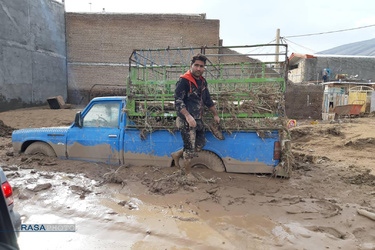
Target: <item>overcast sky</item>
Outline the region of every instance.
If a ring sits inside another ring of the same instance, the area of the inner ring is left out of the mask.
[[[306,53],[311,54],[345,44],[367,40],[375,38],[375,0],[358,0],[354,1],[332,0],[256,0],[202,0],[198,1],[192,0],[187,1],[181,0],[81,0],[65,0],[65,7],[67,12],[102,12],[104,7],[105,12],[130,13],[206,13],[206,19],[220,19],[220,37],[223,41],[225,46],[238,45],[247,45],[269,43],[276,38],[276,30],[280,28],[280,36],[288,39],[289,52]],[[289,37],[291,36],[320,33],[340,30],[355,29],[350,31],[300,37]],[[367,28],[354,29],[360,27],[374,25]]]

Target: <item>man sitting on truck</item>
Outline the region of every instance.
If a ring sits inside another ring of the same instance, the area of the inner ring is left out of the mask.
[[[197,152],[201,150],[205,144],[205,132],[204,125],[202,120],[204,108],[204,105],[207,106],[214,116],[214,121],[219,124],[220,120],[214,104],[210,96],[206,80],[202,76],[205,70],[207,57],[202,54],[198,54],[192,57],[190,70],[188,70],[185,74],[180,76],[180,78],[176,84],[175,95],[175,108],[177,112],[177,118],[176,122],[181,134],[184,148],[171,154],[176,166],[180,168],[179,163],[180,158],[182,155],[184,160],[185,176],[191,176],[190,161],[193,158],[198,156]]]

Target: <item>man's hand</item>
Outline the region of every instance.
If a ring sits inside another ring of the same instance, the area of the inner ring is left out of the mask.
[[[196,128],[196,122],[194,118],[189,114],[188,113],[185,117],[187,122],[188,122],[189,126],[194,128],[195,126]]]
[[[187,122],[188,122],[189,126],[193,128],[196,127],[196,122],[195,120],[191,115],[186,109],[187,108],[182,108],[180,112],[184,115]]]
[[[219,124],[220,123],[220,119],[216,110],[215,106],[210,107],[209,109],[212,113],[214,117],[214,121]]]
[[[215,122],[219,124],[220,122],[220,117],[217,115],[215,115],[214,118]]]

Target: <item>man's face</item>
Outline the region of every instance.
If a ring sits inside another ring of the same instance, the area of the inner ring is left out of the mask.
[[[205,69],[205,65],[203,61],[197,60],[191,65],[191,73],[193,77],[197,79],[204,73]]]

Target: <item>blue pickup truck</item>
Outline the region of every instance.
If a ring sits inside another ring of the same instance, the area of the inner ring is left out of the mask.
[[[205,75],[212,98],[218,110],[225,140],[221,141],[215,138],[210,131],[206,132],[206,145],[196,158],[191,161],[192,166],[199,165],[221,172],[252,173],[275,173],[276,169],[285,170],[290,169],[283,161],[283,145],[287,138],[283,135],[284,127],[284,97],[287,67],[286,47],[284,53],[285,61],[267,62],[252,58],[226,47],[201,47],[197,48],[174,49],[134,50],[129,61],[129,73],[126,88],[126,96],[106,97],[93,98],[83,111],[76,114],[75,120],[70,127],[27,129],[13,131],[12,137],[14,150],[19,153],[32,154],[39,153],[64,159],[83,160],[113,164],[136,165],[151,165],[163,167],[169,167],[173,165],[171,154],[183,147],[181,136],[175,125],[176,116],[173,105],[176,81],[190,66],[188,58],[196,52],[205,53],[209,62],[206,66]],[[279,170],[279,175],[288,175]],[[204,120],[209,121],[211,117],[205,117]],[[250,46],[242,48],[248,51]],[[175,61],[164,61],[168,58]]]
[[[82,160],[112,164],[139,165],[151,165],[163,167],[171,167],[173,160],[169,154],[183,147],[179,131],[161,130],[156,130],[150,133],[143,134],[142,130],[130,125],[126,111],[127,97],[99,97],[93,99],[83,111],[77,113],[74,123],[68,127],[32,128],[13,131],[12,139],[15,152],[30,154],[42,153],[48,156],[56,156],[61,159]],[[239,131],[229,134],[224,132],[225,140],[221,141],[217,139],[208,130],[206,136],[207,143],[203,151],[199,153],[199,157],[192,161],[192,165],[203,165],[216,171],[221,171],[247,173],[273,173],[280,160],[280,151],[279,134],[277,130],[269,133],[268,138],[263,138],[254,131]]]

